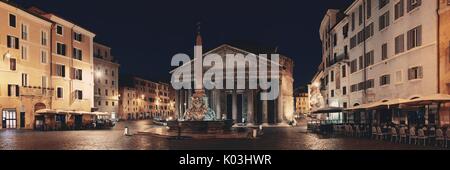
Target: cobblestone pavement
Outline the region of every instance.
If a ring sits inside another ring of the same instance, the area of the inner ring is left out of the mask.
[[[234,149],[239,150],[416,150],[431,149],[433,150],[441,148],[419,146],[415,145],[395,144],[388,142],[365,139],[343,138],[323,138],[317,135],[305,132],[305,130],[300,128],[267,128],[263,137],[254,140],[244,139],[196,139],[174,140],[144,135],[123,136],[123,127],[128,126],[132,133],[136,133],[151,126],[149,121],[136,121],[134,122],[120,122],[113,130],[77,131],[51,132],[25,131],[19,130],[0,130],[0,149],[3,150],[167,150],[171,149],[180,150],[190,150],[194,149],[205,150],[213,149],[224,150],[230,150]]]

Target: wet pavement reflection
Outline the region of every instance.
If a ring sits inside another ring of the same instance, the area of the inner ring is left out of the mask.
[[[150,121],[135,121],[133,122],[119,122],[113,129],[109,130],[77,131],[61,131],[47,132],[16,130],[0,130],[0,149],[3,150],[198,150],[283,150],[421,150],[426,149],[437,150],[442,148],[434,147],[427,147],[414,145],[396,144],[385,141],[379,141],[366,139],[344,138],[326,138],[310,133],[306,133],[304,129],[298,128],[268,128],[264,129],[264,134],[261,138],[252,140],[248,139],[196,139],[176,140],[146,135],[142,135],[124,136],[124,128],[128,126],[132,134],[136,133],[152,126]]]

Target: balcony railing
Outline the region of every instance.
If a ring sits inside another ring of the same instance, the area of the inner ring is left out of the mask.
[[[52,88],[46,88],[38,86],[22,86],[24,87],[20,87],[20,95],[23,96],[41,97],[51,97],[53,93],[54,89]]]

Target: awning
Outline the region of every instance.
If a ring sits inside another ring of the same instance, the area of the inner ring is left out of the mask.
[[[343,112],[344,110],[343,108],[337,107],[330,107],[326,108],[322,108],[311,112],[313,114],[329,113],[334,113]]]
[[[446,94],[434,94],[432,95],[431,95],[423,97],[416,97],[409,100],[406,100],[399,104],[412,105],[423,105],[435,103],[441,103],[450,102],[450,95]]]
[[[56,114],[59,113],[55,110],[49,109],[42,109],[37,111],[36,110],[36,114]]]

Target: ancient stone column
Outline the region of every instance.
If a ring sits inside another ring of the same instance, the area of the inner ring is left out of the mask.
[[[280,95],[276,101],[277,101],[277,123],[280,124],[285,123],[284,118],[284,113],[283,98],[281,94]]]
[[[253,90],[249,90],[247,93],[247,122],[248,122],[247,126],[253,126],[255,122],[253,121],[255,120],[254,113],[254,101]]]
[[[237,117],[238,108],[237,107],[237,94],[236,90],[233,90],[232,97],[232,117],[233,121],[238,122]]]
[[[220,90],[216,90],[215,93],[215,106],[216,106],[215,110],[216,114],[216,118],[219,120],[222,119],[221,106],[221,92]]]
[[[263,125],[268,125],[268,102],[267,100],[263,100],[262,103],[262,117],[263,117],[262,121]]]
[[[175,93],[175,114],[177,118],[180,118],[181,116],[180,112],[181,113],[180,109],[179,105],[180,107],[180,97],[179,99],[180,95],[180,91],[178,89]]]

